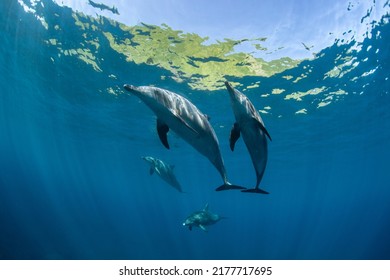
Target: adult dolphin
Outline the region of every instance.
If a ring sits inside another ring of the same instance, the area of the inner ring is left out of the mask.
[[[155,171],[158,176],[159,176],[166,182],[180,192],[183,193],[182,188],[176,177],[174,173],[174,165],[171,165],[157,158],[156,158],[149,156],[145,156],[141,158],[143,159],[150,164],[150,170],[149,172],[151,176]]]
[[[137,87],[125,83],[124,88],[139,98],[157,115],[157,131],[162,144],[169,150],[169,145],[167,137],[167,133],[171,129],[203,155],[208,158],[218,171],[223,179],[223,185],[217,188],[218,190],[245,189],[244,187],[234,185],[228,182],[223,160],[221,154],[217,137],[206,115],[201,112],[197,107],[184,97],[170,91],[156,87],[146,86],[141,86]]]
[[[233,152],[235,145],[241,134],[246,145],[256,172],[257,180],[255,188],[242,191],[245,192],[267,194],[269,193],[259,188],[259,185],[262,179],[266,167],[268,154],[267,147],[267,137],[271,140],[270,136],[264,125],[264,123],[260,115],[251,102],[246,96],[239,91],[235,89],[227,82],[224,83],[229,93],[232,107],[236,121],[233,126],[230,135],[230,147]]]
[[[208,210],[209,204],[208,206],[208,202],[205,207],[201,211],[197,211],[193,213],[189,216],[186,219],[183,223],[183,226],[188,226],[189,230],[192,230],[193,227],[198,227],[202,229],[203,231],[207,232],[206,226],[215,224],[219,221],[224,218],[217,214],[212,213]]]

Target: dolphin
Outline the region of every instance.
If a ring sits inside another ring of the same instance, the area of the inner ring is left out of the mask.
[[[243,190],[243,192],[248,192],[266,194],[269,193],[259,188],[259,185],[262,179],[266,167],[268,154],[267,147],[267,137],[272,141],[268,132],[260,115],[251,102],[246,96],[239,91],[235,89],[227,82],[224,83],[229,93],[232,107],[236,121],[233,126],[230,135],[230,147],[233,152],[234,150],[235,144],[241,133],[251,158],[254,168],[256,172],[257,180],[255,188],[251,189]]]
[[[188,226],[189,230],[192,230],[193,227],[196,226],[200,228],[204,231],[207,232],[206,226],[211,225],[216,223],[223,218],[217,214],[214,214],[208,211],[208,202],[201,211],[197,211],[188,216],[184,222],[183,221],[183,226]]]
[[[243,187],[235,185],[228,182],[226,171],[219,147],[219,143],[216,134],[209,121],[208,116],[202,113],[195,105],[185,98],[173,92],[160,88],[148,86],[141,86],[137,87],[132,85],[125,84],[124,88],[139,98],[154,112],[157,117],[157,129],[158,135],[163,145],[168,149],[170,148],[167,137],[167,133],[171,129],[204,156],[213,164],[220,174],[223,180],[223,184],[218,189],[224,190],[235,189],[246,189]]]
[[[146,157],[141,157],[150,164],[150,174],[151,176],[155,172],[165,181],[176,189],[180,192],[183,192],[180,184],[177,180],[173,172],[174,166],[166,163],[159,159],[151,157],[152,156],[144,156]]]

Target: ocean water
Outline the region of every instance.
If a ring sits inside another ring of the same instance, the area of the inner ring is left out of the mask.
[[[376,23],[362,18],[362,24],[371,26],[363,41],[338,40],[308,60],[304,60],[295,67],[269,77],[250,76],[226,77],[248,96],[257,108],[266,111],[262,116],[273,141],[269,143],[269,160],[261,185],[270,195],[247,194],[236,191],[214,192],[215,188],[223,182],[209,161],[172,133],[168,136],[172,149],[166,150],[159,141],[155,129],[155,115],[135,97],[122,91],[122,84],[154,85],[172,90],[188,98],[209,116],[218,137],[230,182],[252,188],[256,179],[252,164],[242,138],[237,142],[235,152],[230,151],[228,138],[234,118],[226,90],[193,89],[186,83],[160,77],[172,75],[168,70],[143,63],[126,62],[124,56],[113,50],[99,29],[94,36],[100,36],[100,48],[94,54],[99,60],[99,71],[76,56],[59,55],[58,50],[46,42],[55,37],[69,48],[76,49],[83,45],[81,28],[75,25],[70,9],[45,1],[44,8],[36,7],[36,14],[25,11],[18,1],[4,0],[0,6],[0,259],[390,259],[390,116],[389,47],[390,29],[388,12]],[[186,193],[179,193],[155,175],[149,176],[149,166],[140,158],[147,155],[158,157],[175,166],[176,175]],[[190,213],[202,209],[207,202],[210,210],[227,218],[209,227],[207,233],[197,229],[190,231],[181,224]],[[120,31],[104,21],[99,28],[121,37]],[[49,26],[59,25],[62,31],[59,35],[54,28],[46,28],[37,15],[42,15]],[[259,87],[243,91],[245,86],[259,82]],[[270,93],[275,89],[285,89],[280,94]],[[293,94],[307,93],[296,99]]]

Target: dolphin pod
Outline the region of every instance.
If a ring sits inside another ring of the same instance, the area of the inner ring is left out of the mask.
[[[125,84],[124,88],[135,95],[149,107],[154,112],[157,117],[157,132],[161,142],[168,149],[170,148],[167,135],[170,130],[174,132],[193,147],[210,161],[218,171],[223,180],[223,184],[215,190],[219,191],[235,189],[239,189],[245,192],[253,193],[268,194],[268,192],[259,188],[260,183],[264,174],[267,161],[267,137],[272,140],[258,112],[248,98],[243,94],[234,88],[227,82],[225,82],[230,98],[233,111],[236,120],[231,131],[229,141],[232,152],[236,142],[241,135],[246,145],[256,172],[257,181],[255,187],[251,189],[247,189],[241,186],[231,184],[228,180],[217,137],[214,130],[209,122],[208,116],[204,114],[192,103],[187,99],[182,96],[170,91],[156,87],[146,86],[136,86]]]
[[[146,86],[141,86],[137,87],[132,85],[125,84],[124,88],[135,95],[142,101],[154,112],[157,117],[157,129],[158,135],[163,145],[168,149],[170,148],[167,135],[170,129],[183,139],[209,160],[219,172],[223,180],[223,184],[217,190],[246,189],[240,186],[231,184],[228,180],[217,137],[214,130],[209,122],[208,117],[200,111],[197,107],[184,97],[170,91],[156,87]]]

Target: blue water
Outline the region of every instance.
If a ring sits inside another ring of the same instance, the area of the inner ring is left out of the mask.
[[[390,259],[390,114],[389,49],[390,27],[387,16],[375,23],[360,48],[349,51],[356,41],[338,42],[294,68],[268,78],[255,77],[229,78],[244,85],[260,80],[260,87],[245,92],[258,109],[271,106],[271,113],[262,115],[273,141],[269,143],[269,162],[261,185],[270,195],[245,194],[236,191],[214,192],[221,183],[221,178],[210,162],[174,134],[170,135],[171,150],[166,150],[159,141],[155,129],[155,116],[136,97],[125,94],[115,96],[107,93],[105,89],[112,87],[120,91],[123,83],[142,85],[155,84],[186,96],[208,115],[219,139],[229,178],[233,183],[250,187],[255,184],[255,174],[249,156],[242,140],[238,140],[234,154],[229,149],[228,136],[234,119],[226,91],[206,91],[192,90],[185,84],[159,78],[168,71],[151,66],[128,63],[103,40],[97,56],[101,57],[101,73],[74,57],[59,56],[44,40],[58,36],[67,44],[76,48],[82,43],[81,31],[74,26],[69,9],[57,6],[47,1],[42,11],[49,25],[58,21],[63,28],[61,34],[50,34],[32,14],[26,13],[16,1],[5,0],[0,3],[0,242],[0,259]],[[152,155],[175,165],[175,172],[186,193],[179,193],[156,176],[149,176],[149,167],[140,157]],[[189,230],[181,224],[191,212],[202,209],[207,202],[210,210],[228,218],[210,227],[207,233],[197,229]],[[325,74],[335,66],[335,58],[353,56],[359,64],[341,77],[323,79]],[[285,100],[286,94],[326,86],[323,93],[303,97],[301,101]],[[317,108],[318,103],[330,93],[341,89],[348,93],[334,98],[328,106]],[[285,88],[285,92],[265,98],[258,97],[274,88]],[[282,77],[288,75],[296,77],[306,72],[307,78],[295,83]],[[294,114],[303,108],[307,108],[307,114]],[[118,79],[107,78],[113,73]]]

